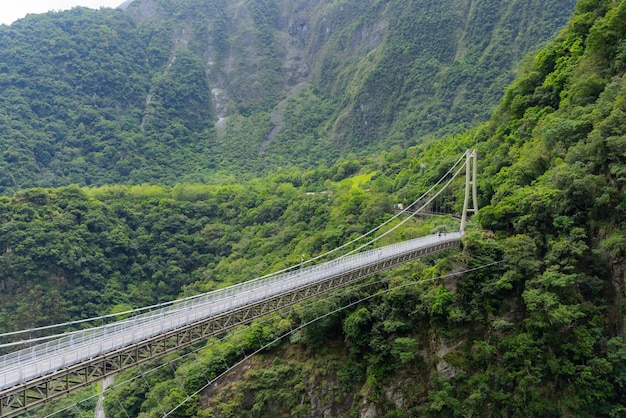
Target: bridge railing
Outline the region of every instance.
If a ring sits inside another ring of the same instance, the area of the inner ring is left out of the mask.
[[[0,390],[25,381],[115,350],[134,343],[145,340],[163,333],[237,308],[323,279],[338,274],[379,262],[411,251],[417,247],[439,242],[459,240],[459,233],[439,235],[433,235],[399,243],[338,258],[328,262],[288,272],[274,276],[255,279],[203,294],[197,297],[176,302],[169,306],[111,324],[76,332],[52,341],[5,355],[0,358]]]

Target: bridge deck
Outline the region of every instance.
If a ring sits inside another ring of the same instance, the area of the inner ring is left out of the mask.
[[[0,417],[14,416],[37,404],[58,396],[140,363],[202,340],[259,317],[339,287],[416,258],[459,245],[461,238],[460,232],[440,235],[433,235],[354,254],[317,265],[266,278],[257,279],[208,293],[167,307],[106,326],[90,329],[0,357]]]

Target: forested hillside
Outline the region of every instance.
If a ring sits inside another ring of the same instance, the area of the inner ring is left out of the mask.
[[[299,263],[303,256],[309,257],[339,245],[356,233],[373,226],[391,212],[394,205],[384,183],[367,193],[347,183],[331,184],[331,179],[340,180],[361,167],[360,162],[353,161],[347,171],[346,164],[320,172],[288,172],[267,179],[229,186],[182,185],[172,188],[157,186],[109,186],[92,189],[83,189],[73,186],[55,189],[29,189],[16,193],[12,198],[0,197],[0,260],[0,333],[108,313],[117,306],[139,307],[174,299],[185,292],[194,294],[249,279]],[[304,191],[318,189],[325,179],[331,189],[311,194]],[[367,167],[372,171],[377,164],[370,162]],[[363,179],[372,178],[373,171]]]
[[[626,41],[626,1],[582,0],[564,33],[527,63],[518,79],[509,87],[499,108],[487,124],[428,148],[409,148],[404,159],[382,171],[376,181],[389,177],[391,190],[401,191],[404,179],[420,184],[421,162],[432,165],[435,159],[476,141],[480,152],[480,199],[482,203],[475,230],[464,239],[464,251],[433,267],[417,266],[396,272],[389,281],[372,285],[376,289],[392,291],[306,328],[305,332],[237,372],[236,377],[205,393],[198,402],[198,416],[264,416],[279,411],[305,417],[327,413],[333,416],[622,416],[626,411],[625,267],[624,168]],[[146,393],[142,407],[157,410],[183,397],[174,387],[192,388],[192,382],[204,381],[198,373],[217,374],[215,358],[232,355],[249,340],[209,345],[192,362],[176,368],[167,382],[162,378],[119,391],[117,396]],[[444,280],[410,286],[418,271],[420,280],[438,276],[442,272],[481,265],[505,259],[503,267],[481,270],[453,281]],[[288,317],[298,323],[332,307],[344,305],[357,298],[361,290],[357,289]],[[337,335],[334,345],[327,340],[329,334]],[[196,414],[190,403],[184,413]]]
[[[10,26],[0,26],[0,193],[9,194],[23,187],[155,182],[172,185],[181,182],[221,183],[266,174],[278,167],[295,165],[304,169],[333,164],[351,151],[361,156],[396,145],[404,147],[462,129],[488,117],[523,56],[556,34],[572,11],[574,1],[541,0],[533,1],[456,0],[447,3],[419,0],[314,2],[310,1],[136,0],[122,10],[74,10],[26,17]]]
[[[626,413],[626,200],[626,105],[626,0],[580,0],[565,30],[525,63],[488,121],[462,133],[409,147],[398,146],[363,159],[354,154],[326,167],[282,169],[266,177],[226,185],[128,186],[31,188],[0,199],[0,326],[3,331],[108,313],[214,289],[286,267],[341,244],[393,216],[396,202],[410,202],[431,186],[468,147],[479,148],[479,212],[472,220],[461,250],[414,262],[349,289],[237,330],[228,338],[212,340],[188,352],[172,354],[160,365],[150,363],[116,378],[120,386],[106,393],[107,418],[161,416],[192,395],[171,417],[318,416],[454,417],[463,416],[557,417],[566,416],[620,417]],[[298,93],[296,109],[328,104],[328,115],[337,115],[332,94],[349,74],[336,70],[339,76],[316,88],[312,80]],[[160,21],[177,2],[143,2],[125,12],[109,12],[130,28]],[[446,217],[411,222],[384,239],[388,242],[459,227],[456,220]],[[263,126],[258,113],[238,109],[215,140],[230,137],[233,118],[249,129]],[[31,414],[43,416],[83,399],[97,391],[94,387]],[[213,385],[201,390],[209,380],[267,343],[271,345]],[[63,415],[81,417],[93,414],[94,399],[66,408]],[[459,211],[462,185],[454,182],[445,198],[446,207]],[[174,165],[180,155],[172,144],[163,155]],[[182,62],[204,64],[190,47]],[[321,122],[324,132],[339,132],[342,124]],[[193,104],[203,101],[200,89],[187,92]],[[168,120],[159,116],[152,120],[139,112],[146,125]],[[367,81],[365,69],[354,72],[354,80]],[[330,312],[334,313],[292,333],[301,325]],[[192,45],[199,37],[178,38],[177,42]],[[240,10],[248,3],[234,2],[227,11]],[[179,113],[180,127],[203,118],[185,120]],[[33,19],[63,18],[66,13]],[[156,88],[150,103],[159,103]],[[171,111],[155,105],[154,113]],[[71,13],[91,15],[80,8]],[[178,88],[162,78],[163,86]]]

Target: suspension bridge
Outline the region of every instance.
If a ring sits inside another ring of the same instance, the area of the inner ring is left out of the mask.
[[[425,208],[465,168],[465,196],[459,231],[431,235],[373,249],[362,250],[384,234],[347,254],[324,263],[281,272],[190,298],[177,301],[152,311],[110,324],[71,333],[0,357],[0,417],[15,417],[39,405],[120,372],[223,333],[241,325],[301,302],[336,290],[383,271],[422,257],[460,246],[468,214],[477,211],[476,180],[476,151],[467,151],[429,192],[440,186],[439,190],[420,208]],[[421,210],[413,208],[419,200],[405,208],[411,215]]]

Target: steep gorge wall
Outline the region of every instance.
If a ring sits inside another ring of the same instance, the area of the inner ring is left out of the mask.
[[[559,2],[552,0],[498,2],[487,0],[455,0],[449,3],[422,0],[368,1],[346,0],[331,2],[273,0],[252,2],[244,0],[232,2],[209,0],[193,7],[185,2],[165,2],[157,0],[136,0],[126,10],[140,22],[163,20],[171,23],[172,49],[183,47],[191,49],[204,60],[218,119],[237,112],[247,115],[259,111],[271,111],[296,84],[310,83],[318,94],[336,103],[338,107],[327,134],[343,149],[360,149],[391,142],[406,146],[418,137],[442,130],[452,132],[488,117],[522,57],[549,39],[564,25],[574,6],[574,1]],[[182,45],[179,41],[182,31],[193,34],[193,40]]]

